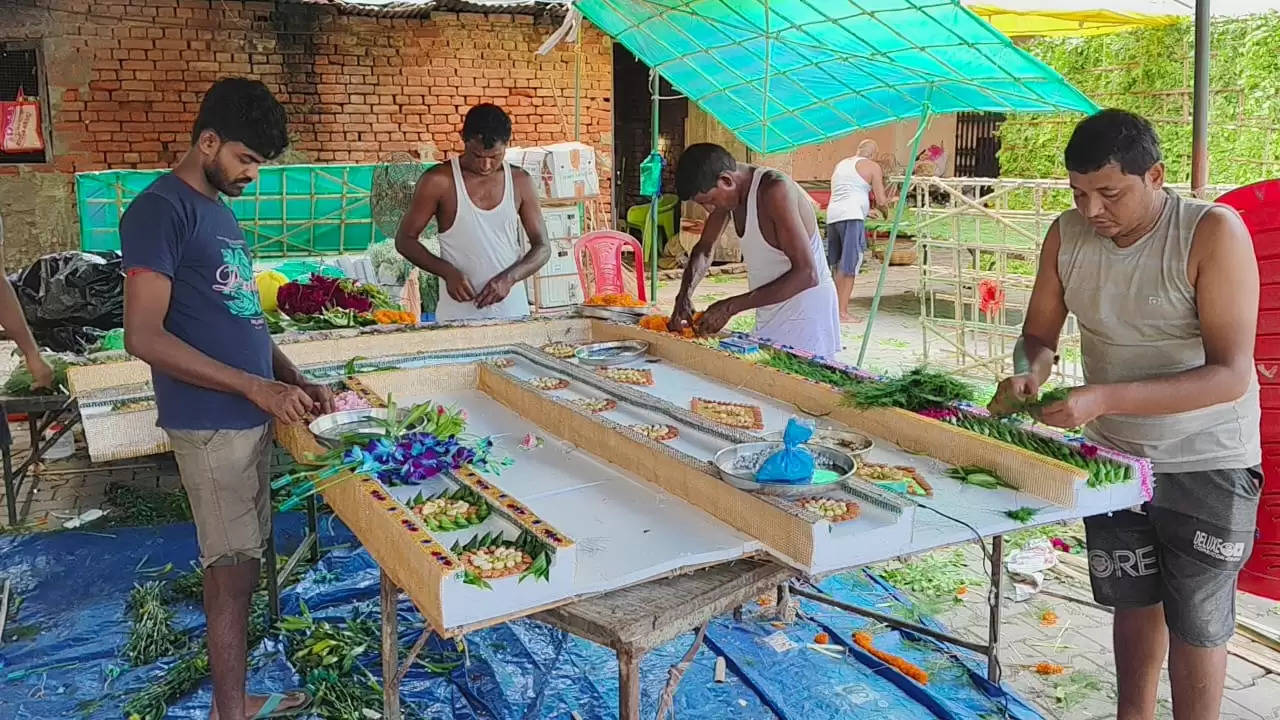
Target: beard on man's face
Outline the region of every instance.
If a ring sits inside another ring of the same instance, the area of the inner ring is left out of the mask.
[[[221,193],[229,197],[240,197],[249,182],[232,180],[229,173],[216,161],[204,168],[206,178],[210,184]]]

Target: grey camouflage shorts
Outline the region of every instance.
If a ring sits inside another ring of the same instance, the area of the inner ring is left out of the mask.
[[[1225,644],[1235,630],[1235,596],[1238,573],[1252,550],[1262,478],[1260,468],[1157,474],[1153,500],[1142,507],[1144,512],[1124,511],[1084,519],[1093,596],[1098,603],[1117,608],[1137,608],[1162,603],[1169,632],[1191,645],[1210,648]]]

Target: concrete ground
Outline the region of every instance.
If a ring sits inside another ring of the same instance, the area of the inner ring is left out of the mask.
[[[1023,603],[1004,600],[1002,629],[1004,681],[1049,718],[1114,718],[1114,686],[1109,614],[1085,604],[1042,594]],[[50,464],[27,484],[19,499],[26,523],[42,528],[57,528],[64,519],[102,505],[107,484],[119,482],[143,488],[177,489],[176,470],[169,456],[90,467],[82,447],[75,459]],[[864,367],[877,372],[908,368],[921,362],[922,337],[919,320],[918,277],[914,268],[891,268]],[[1236,640],[1253,662],[1234,655],[1230,657],[1222,718],[1245,720],[1280,720],[1280,676],[1266,669],[1280,667],[1280,652],[1247,640]],[[968,576],[963,599],[920,597],[920,606],[961,636],[982,640],[988,623],[987,585],[981,552],[973,545],[933,554],[932,558],[957,558],[949,573]],[[863,321],[844,328],[845,348],[840,358],[852,363],[857,356],[879,266],[874,266],[858,281],[851,310]],[[698,308],[745,289],[745,276],[719,276],[706,279],[694,295]],[[1238,613],[1272,628],[1280,628],[1280,605],[1240,593]],[[1060,595],[1089,599],[1087,580],[1049,575],[1045,589]],[[1065,666],[1066,674],[1042,678],[1031,669],[1040,661]],[[669,310],[679,283],[665,280],[660,289],[659,304]],[[1168,684],[1163,682],[1158,717],[1172,717]],[[26,445],[25,432],[19,424],[13,426],[19,461]],[[1047,609],[1058,615],[1056,624],[1046,625],[1041,620]],[[8,356],[0,347],[0,359]]]

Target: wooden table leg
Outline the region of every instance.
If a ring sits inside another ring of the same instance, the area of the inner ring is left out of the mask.
[[[642,653],[630,647],[624,647],[617,651],[619,679],[619,720],[640,720],[640,687],[639,666]]]
[[[384,691],[384,708],[383,717],[389,720],[402,720],[400,705],[398,621],[397,613],[399,589],[391,578],[384,572],[380,572],[380,593],[382,656],[382,664]]]

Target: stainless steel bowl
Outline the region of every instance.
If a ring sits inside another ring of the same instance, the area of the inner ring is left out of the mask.
[[[574,357],[582,364],[601,367],[621,364],[633,361],[642,357],[647,353],[649,346],[648,342],[638,341],[616,341],[589,344],[581,346],[575,349]]]
[[[342,437],[356,434],[384,434],[378,421],[384,421],[389,417],[388,410],[384,408],[365,408],[335,412],[317,418],[310,423],[309,428],[316,437],[327,444],[337,443]],[[402,414],[406,411],[401,409]]]
[[[755,479],[756,473],[766,459],[784,446],[779,440],[738,444],[728,447],[717,453],[713,461],[722,479],[727,483],[741,490],[783,496],[801,496],[838,486],[854,474],[858,465],[852,456],[834,448],[816,444],[806,444],[801,446],[813,454],[816,468],[835,472],[837,476],[825,482],[818,483],[796,484],[761,482]]]
[[[855,432],[823,428],[817,428],[808,443],[826,446],[847,454],[861,462],[874,446],[874,442],[868,437],[860,433]],[[776,431],[763,435],[764,440],[782,442],[783,431]]]

